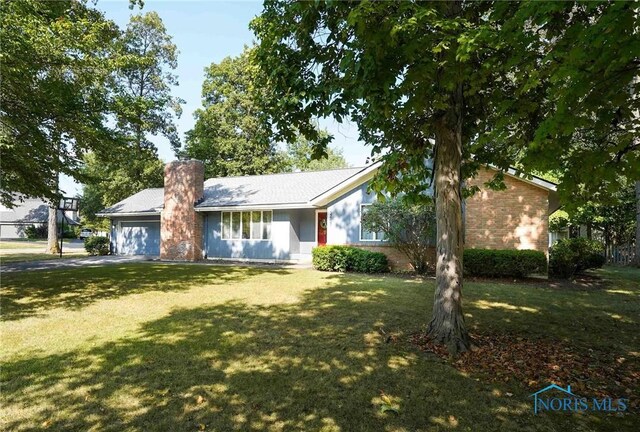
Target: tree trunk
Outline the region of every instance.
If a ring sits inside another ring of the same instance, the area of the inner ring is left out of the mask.
[[[636,228],[635,251],[635,255],[634,262],[636,266],[640,267],[640,181],[636,181],[635,185],[636,205]]]
[[[52,254],[60,254],[57,220],[57,210],[52,207],[49,208],[48,227],[48,236],[47,253]]]
[[[432,319],[428,328],[428,334],[435,342],[446,344],[451,355],[470,349],[470,340],[466,327],[462,307],[463,263],[462,201],[461,192],[462,132],[462,86],[451,97],[450,109],[436,123],[436,152],[434,164],[435,178],[437,241],[436,250],[436,285]]]

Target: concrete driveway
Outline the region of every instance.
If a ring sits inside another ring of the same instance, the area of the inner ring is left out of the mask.
[[[128,256],[110,255],[108,256],[97,256],[82,258],[73,258],[57,260],[49,260],[25,262],[1,264],[0,268],[0,272],[5,273],[21,271],[73,268],[141,262],[153,262],[165,264],[188,265],[234,266],[249,267],[270,267],[300,269],[312,268],[312,264],[307,262],[299,263],[262,263],[242,261],[232,261],[208,260],[192,262],[159,260],[158,256]]]
[[[41,270],[65,268],[76,268],[81,267],[128,263],[135,262],[152,261],[153,257],[137,256],[93,256],[93,257],[52,260],[35,261],[3,264],[0,268],[0,272],[4,273],[20,271]]]

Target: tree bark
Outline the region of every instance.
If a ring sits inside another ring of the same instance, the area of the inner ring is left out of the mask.
[[[428,328],[428,334],[434,341],[447,345],[450,354],[455,355],[470,349],[470,339],[466,327],[462,307],[463,263],[462,201],[461,192],[462,132],[462,87],[460,86],[451,96],[450,109],[436,121],[436,152],[434,164],[435,178],[436,216],[437,234],[436,257],[436,285],[432,319]]]
[[[635,253],[634,262],[637,267],[640,267],[640,181],[636,181],[635,185],[636,207],[636,230],[635,249]]]
[[[48,225],[48,233],[47,240],[48,238],[47,251],[48,254],[59,254],[60,252],[57,221],[57,210],[52,207],[49,208]]]

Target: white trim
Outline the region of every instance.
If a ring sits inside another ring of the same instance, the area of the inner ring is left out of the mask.
[[[245,205],[223,206],[201,207],[195,207],[195,212],[227,211],[250,211],[269,210],[294,209],[315,208],[315,206],[310,205],[306,203],[301,203],[297,204],[274,204],[252,205]]]
[[[118,223],[124,222],[125,223],[135,222],[142,223],[161,223],[161,221],[151,220],[146,219],[148,220],[141,219],[139,220],[133,219],[129,220],[125,220],[123,221],[119,220]]]
[[[162,212],[158,211],[156,212],[138,212],[116,213],[96,213],[96,216],[100,217],[113,218],[123,217],[136,216],[160,216]]]
[[[374,203],[360,203],[360,210],[359,237],[359,241],[362,242],[377,242],[381,243],[385,241],[384,239],[378,239],[377,237],[378,233],[377,232],[373,232],[373,233],[376,238],[372,239],[363,239],[362,236],[363,230],[362,221],[363,211],[362,213],[362,208],[366,206],[370,206]]]
[[[333,187],[309,201],[310,204],[317,207],[326,205],[334,199],[343,195],[348,191],[353,189],[358,186],[373,178],[377,171],[381,165],[381,162],[377,162],[365,168],[353,176]]]
[[[220,241],[260,241],[265,242],[272,241],[273,221],[273,210],[227,210],[225,211],[221,211],[220,216]],[[253,212],[260,212],[261,214],[260,228],[261,238],[257,239],[253,238],[249,238],[248,239],[242,238],[243,225],[242,218],[242,213],[250,213],[249,236],[251,237],[252,233],[252,226],[253,222],[252,215]],[[233,218],[232,213],[240,213],[240,238],[233,238],[232,236]],[[262,238],[262,235],[264,231],[264,220],[263,213],[271,213],[271,229],[269,233],[270,237],[266,239]],[[231,238],[224,238],[223,235],[224,231],[223,218],[224,213],[230,213],[230,232]]]
[[[545,180],[538,177],[532,176],[531,178],[527,178],[527,173],[519,173],[515,168],[510,168],[505,171],[491,164],[485,165],[489,168],[502,173],[511,177],[532,185],[543,189],[555,192],[557,191],[557,185],[551,182]]]
[[[318,241],[318,220],[319,222],[318,214],[321,213],[327,213],[327,233],[328,231],[328,210],[326,209],[316,209],[315,214],[315,241],[316,247],[319,246]]]

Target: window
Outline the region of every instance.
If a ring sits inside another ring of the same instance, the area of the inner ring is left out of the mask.
[[[271,237],[271,229],[272,213],[270,212],[263,212],[262,237],[264,239],[270,239]]]
[[[230,227],[231,213],[227,212],[223,212],[225,213],[222,213],[222,238],[225,239],[230,239]]]
[[[232,238],[235,239],[239,239],[240,237],[241,218],[241,213],[239,212],[233,212],[231,213],[232,217],[232,224],[231,222],[232,230]]]
[[[242,239],[251,239],[251,228],[250,224],[251,220],[251,212],[242,212]]]
[[[384,241],[384,232],[371,232],[364,229],[362,222],[362,220],[367,211],[370,204],[361,204],[361,213],[360,236],[360,241]]]
[[[255,211],[251,213],[251,238],[262,238],[261,234],[262,212],[258,211]]]
[[[237,239],[248,240],[271,240],[271,231],[272,211],[244,211],[242,212],[222,212],[221,223],[221,235],[223,240]]]

